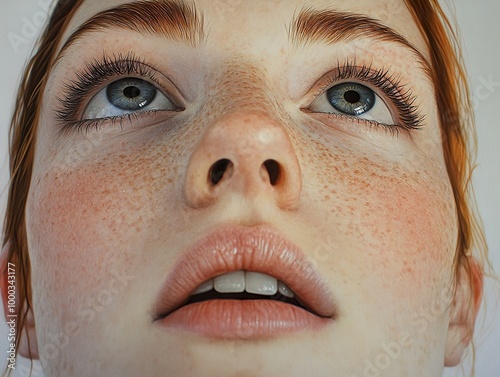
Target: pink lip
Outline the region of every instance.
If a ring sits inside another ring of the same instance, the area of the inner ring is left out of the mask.
[[[186,251],[178,261],[164,283],[154,307],[155,321],[163,326],[215,338],[229,339],[233,338],[246,339],[268,337],[291,332],[317,329],[333,321],[336,314],[336,308],[331,294],[312,263],[308,261],[302,251],[273,228],[261,225],[252,227],[228,226],[222,227],[202,238]],[[232,300],[224,299],[212,300],[181,306],[198,286],[210,278],[235,270],[257,271],[271,275],[288,285],[311,311],[287,303],[271,300]]]

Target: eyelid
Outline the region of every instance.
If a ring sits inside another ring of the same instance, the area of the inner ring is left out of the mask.
[[[324,93],[329,89],[336,85],[346,82],[356,82],[369,87],[376,92],[381,90],[375,86],[370,82],[366,82],[366,80],[360,80],[353,77],[344,77],[340,74],[340,70],[346,67],[349,69],[361,69],[367,66],[357,66],[355,62],[353,63],[347,63],[343,65],[338,62],[336,67],[323,74],[311,87],[312,88],[307,95],[303,105],[301,105],[301,108],[307,109],[307,108],[313,100]]]
[[[80,112],[83,112],[92,100],[98,93],[107,88],[111,84],[121,79],[126,78],[131,78],[140,79],[145,81],[152,85],[165,96],[178,108],[183,108],[183,106],[179,104],[180,102],[175,95],[171,94],[172,91],[165,89],[165,85],[158,82],[159,80],[152,79],[154,78],[135,75],[127,75],[125,76],[117,76],[111,77],[103,82],[94,90],[87,95],[88,98],[82,103],[82,108]]]
[[[100,60],[96,59],[86,63],[85,68],[76,71],[76,78],[66,83],[63,83],[64,87],[62,97],[58,97],[59,108],[54,111],[63,128],[68,128],[68,123],[73,123],[86,120],[80,118],[85,108],[97,93],[113,82],[126,77],[133,77],[144,80],[152,84],[176,106],[182,111],[184,108],[183,103],[185,103],[184,97],[176,85],[166,76],[162,73],[160,69],[131,53],[124,55],[120,54],[111,56],[104,54]]]
[[[347,83],[356,83],[365,86],[374,92],[376,97],[383,102],[388,109],[393,119],[398,119],[399,115],[397,110],[393,104],[386,98],[386,94],[378,88],[369,82],[365,82],[357,79],[343,79],[339,81],[332,79],[332,82],[327,81],[321,86],[318,94],[314,101],[308,106],[308,110],[312,106],[319,97],[324,95],[326,96],[327,91],[333,88],[338,85],[341,85]],[[345,116],[350,116],[349,114]],[[354,117],[354,115],[351,116]],[[387,125],[390,126],[390,124]]]
[[[400,123],[393,125],[403,129],[410,130],[421,129],[425,116],[420,114],[419,108],[415,103],[417,98],[412,93],[407,84],[403,84],[401,77],[390,73],[388,69],[378,69],[366,65],[358,66],[355,60],[353,62],[347,61],[342,65],[339,60],[335,69],[329,71],[323,75],[313,84],[312,89],[306,97],[306,103],[299,108],[303,111],[308,113],[315,99],[324,93],[330,88],[338,84],[345,82],[356,82],[369,87],[383,100],[388,108],[396,111],[395,117]]]

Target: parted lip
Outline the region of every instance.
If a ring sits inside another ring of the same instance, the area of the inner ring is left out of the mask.
[[[260,272],[273,276],[284,283],[293,290],[297,297],[308,309],[319,317],[334,318],[337,310],[333,296],[312,262],[308,260],[300,248],[288,240],[275,229],[267,225],[260,225],[248,227],[233,225],[220,226],[214,231],[201,238],[185,251],[176,263],[166,279],[159,293],[153,309],[153,316],[155,320],[163,319],[182,306],[197,287],[209,279],[231,271],[242,270]]]

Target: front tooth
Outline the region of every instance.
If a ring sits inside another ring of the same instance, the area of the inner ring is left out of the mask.
[[[214,287],[217,292],[222,293],[240,293],[245,291],[245,272],[241,270],[240,271],[236,271],[224,274],[214,278]]]
[[[277,293],[278,286],[277,279],[273,277],[266,274],[255,272],[251,272],[247,271],[245,274],[246,284],[245,290],[249,293],[272,296]]]
[[[295,297],[291,289],[286,285],[283,282],[279,281],[278,284],[278,289],[280,293],[284,296],[291,298]]]
[[[209,291],[213,289],[214,285],[214,283],[213,279],[209,279],[209,280],[199,286],[191,295],[194,295],[204,293]]]

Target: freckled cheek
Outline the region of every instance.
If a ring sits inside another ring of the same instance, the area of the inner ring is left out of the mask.
[[[111,270],[123,274],[145,263],[140,263],[147,247],[148,231],[153,228],[152,223],[156,208],[155,181],[147,179],[148,174],[147,169],[142,169],[143,175],[137,176],[125,174],[121,176],[106,166],[94,167],[86,169],[47,173],[33,188],[28,203],[28,228],[30,255],[33,273],[33,284],[42,296],[47,293],[61,303],[75,304],[81,306],[82,302],[76,303],[75,300],[85,301],[85,296],[90,296],[109,284]],[[169,195],[164,190],[160,195]]]
[[[367,270],[379,271],[382,284],[396,293],[407,295],[410,290],[419,289],[423,284],[439,286],[452,272],[452,263],[456,242],[456,225],[453,201],[450,191],[443,185],[421,179],[391,179],[385,178],[372,183],[361,217],[361,229],[363,229],[363,243],[366,247]]]
[[[387,308],[392,308],[394,302],[409,302],[417,299],[424,300],[436,295],[450,281],[457,238],[457,224],[454,200],[446,172],[426,161],[423,169],[417,170],[414,165],[407,167],[402,163],[388,163],[386,159],[362,158],[355,154],[332,152],[325,148],[324,154],[316,158],[321,163],[309,164],[323,167],[311,175],[310,182],[318,182],[317,191],[312,189],[313,210],[305,215],[319,226],[321,240],[310,246],[317,251],[317,260],[322,261],[321,267],[331,278],[333,283],[348,300],[353,291],[360,292],[363,302],[373,301],[374,305],[380,306],[380,300],[387,300]],[[321,252],[326,246],[329,251],[327,255]]]

